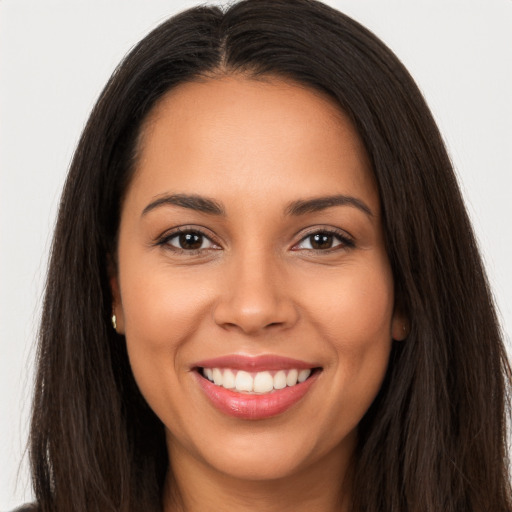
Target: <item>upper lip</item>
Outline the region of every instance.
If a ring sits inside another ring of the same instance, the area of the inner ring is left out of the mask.
[[[233,354],[200,361],[194,364],[193,367],[210,368],[228,368],[255,372],[268,370],[297,369],[310,369],[321,366],[313,363],[286,357],[270,354],[255,356],[250,356],[238,354]]]

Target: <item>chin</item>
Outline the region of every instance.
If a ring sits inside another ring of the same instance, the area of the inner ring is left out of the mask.
[[[313,427],[309,432],[303,421],[290,425],[275,417],[269,426],[269,420],[258,422],[257,426],[254,422],[234,428],[227,428],[220,432],[209,432],[212,436],[191,440],[191,446],[178,447],[178,451],[183,448],[188,452],[194,452],[194,458],[201,465],[226,478],[249,482],[266,481],[276,481],[281,479],[292,478],[299,475],[313,466],[328,467],[338,466],[341,460],[346,460],[342,453],[351,454],[355,445],[355,430],[345,435],[341,434],[342,441],[337,444],[331,436],[333,429],[323,434]],[[168,439],[169,450],[175,449],[174,439]]]
[[[211,457],[211,462],[206,460],[211,466],[219,472],[231,478],[248,481],[266,481],[277,480],[293,476],[295,474],[300,472],[311,463],[308,456],[304,452],[304,450],[289,448],[268,446],[266,447],[256,446],[252,449],[243,451],[235,450],[222,450],[222,453],[214,453]]]

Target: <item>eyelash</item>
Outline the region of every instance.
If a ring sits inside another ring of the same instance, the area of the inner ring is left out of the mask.
[[[355,247],[355,243],[353,239],[343,231],[331,228],[318,228],[304,235],[296,245],[295,243],[294,248],[316,235],[328,235],[338,240],[339,244],[325,249],[303,249],[315,253],[324,254],[333,252],[344,249],[351,249]],[[300,249],[296,249],[292,248],[292,250],[302,250]]]
[[[218,250],[220,247],[212,238],[199,229],[182,227],[173,230],[173,231],[162,236],[157,240],[155,245],[163,247],[177,254],[198,255],[205,251],[214,250]],[[291,248],[295,251],[305,250],[309,252],[324,254],[344,249],[351,249],[355,247],[355,241],[343,231],[330,228],[318,228],[302,237],[299,242]],[[202,238],[202,243],[207,239],[213,247],[193,249],[185,249],[181,247],[177,247],[170,244],[170,241],[182,235],[196,235]],[[296,249],[296,247],[316,235],[326,235],[331,236],[336,239],[339,243],[331,247],[324,249]]]
[[[171,232],[164,235],[157,240],[156,245],[161,246],[178,254],[195,255],[201,254],[204,250],[218,250],[219,244],[213,241],[210,236],[207,235],[199,229],[193,228],[181,227],[175,229]],[[204,249],[186,249],[169,244],[171,240],[182,235],[196,235],[202,238],[202,241],[207,240],[214,246],[218,246],[215,248],[211,247]]]

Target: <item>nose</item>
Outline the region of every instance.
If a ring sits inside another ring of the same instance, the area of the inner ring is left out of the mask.
[[[284,274],[277,264],[266,256],[241,258],[226,269],[226,274],[222,284],[222,291],[214,309],[214,319],[217,325],[229,330],[237,330],[249,335],[256,335],[271,331],[290,328],[297,322],[299,315]]]

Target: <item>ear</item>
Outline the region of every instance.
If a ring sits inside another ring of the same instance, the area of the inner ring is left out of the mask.
[[[397,341],[401,341],[405,340],[408,336],[410,331],[410,325],[409,320],[405,314],[401,310],[401,308],[395,305],[395,311],[394,309],[391,325],[391,336],[393,340]]]
[[[112,300],[112,316],[115,315],[116,319],[116,327],[115,329],[118,334],[124,335],[125,331],[124,313],[123,310],[117,268],[111,257],[109,257],[108,266],[109,278]]]

